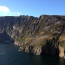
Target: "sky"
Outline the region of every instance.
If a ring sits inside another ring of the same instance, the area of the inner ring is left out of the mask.
[[[38,17],[41,15],[45,15],[43,14],[48,15],[65,15],[65,0],[0,0],[0,16],[15,16],[26,15]]]

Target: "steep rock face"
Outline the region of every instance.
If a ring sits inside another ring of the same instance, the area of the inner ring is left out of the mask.
[[[64,57],[64,48],[60,46],[59,47],[59,55],[60,57]]]
[[[0,33],[0,42],[2,42],[13,41],[13,39],[8,35],[6,31],[2,32],[4,33]]]
[[[14,44],[20,46],[20,49],[18,49],[26,52],[31,52],[37,54],[37,55],[44,54],[58,55],[60,56],[62,55],[58,53],[62,53],[61,52],[59,48],[59,45],[63,47],[64,49],[65,50],[64,46],[65,48],[65,16],[61,16],[49,15],[41,15],[39,18],[31,16],[20,16],[16,17],[10,16],[11,17],[6,16],[4,17],[0,17],[0,35],[6,31],[6,32],[9,37],[15,41]],[[4,38],[1,37],[0,36],[0,40],[2,39],[3,42],[4,40]],[[5,38],[6,40],[7,38],[7,36]]]

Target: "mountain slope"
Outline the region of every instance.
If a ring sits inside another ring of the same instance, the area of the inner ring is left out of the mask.
[[[65,16],[48,15],[41,15],[39,18],[31,16],[24,16],[12,17],[14,16],[7,17],[9,16],[4,17],[0,17],[0,34],[2,34],[5,30],[6,32],[9,36],[10,37],[15,41],[14,45],[15,44],[20,46],[20,49],[18,50],[22,50],[26,52],[32,52],[38,55],[43,54],[60,55],[58,56],[63,57],[64,57],[65,43]],[[60,49],[61,47],[63,50],[63,51]],[[0,37],[1,40],[3,38],[1,37]]]

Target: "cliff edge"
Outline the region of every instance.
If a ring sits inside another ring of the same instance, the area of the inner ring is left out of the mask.
[[[22,51],[20,50],[27,52],[31,52],[37,55],[41,55],[41,54],[43,55],[44,54],[57,55],[61,57],[64,57],[65,45],[65,16],[49,15],[41,15],[40,17],[26,16],[20,15],[22,16],[15,16],[17,17],[11,16],[0,17],[0,40],[1,40],[0,42],[5,40],[9,39],[9,41],[13,40],[15,41],[14,44],[19,46],[20,47],[19,50]],[[3,31],[5,31],[7,35],[6,34],[5,36],[1,34],[5,32]]]

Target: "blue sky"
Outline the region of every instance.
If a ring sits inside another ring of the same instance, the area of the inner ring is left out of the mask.
[[[65,0],[0,0],[0,16],[13,16],[26,15],[38,17],[41,15],[45,14],[50,15],[65,15]]]

